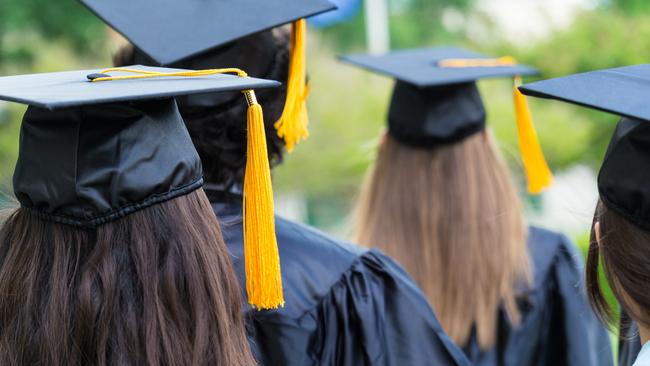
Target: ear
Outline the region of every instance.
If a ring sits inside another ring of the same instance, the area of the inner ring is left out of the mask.
[[[596,238],[596,241],[598,245],[599,247],[601,243],[601,235],[600,224],[597,220],[594,225],[594,230]]]

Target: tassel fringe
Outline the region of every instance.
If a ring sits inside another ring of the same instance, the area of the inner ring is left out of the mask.
[[[519,77],[515,78],[514,99],[519,144],[523,163],[527,180],[527,186],[529,194],[538,195],[551,185],[553,181],[553,177],[543,154],[533,122],[531,113],[525,96],[517,89],[522,80]]]
[[[309,121],[306,104],[309,93],[306,77],[306,20],[302,19],[293,23],[292,28],[289,72],[287,86],[287,95],[283,112],[280,118],[275,124],[278,136],[284,140],[287,151],[291,152],[300,141],[304,140],[309,136],[308,127]]]
[[[262,107],[254,101],[253,95],[253,101],[248,109],[248,132],[247,161],[244,180],[244,247],[246,278],[246,285],[249,303],[257,309],[275,309],[284,305],[282,282],[280,270],[280,262],[275,232],[273,195],[264,124]]]

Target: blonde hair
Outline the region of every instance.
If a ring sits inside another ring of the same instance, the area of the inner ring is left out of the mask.
[[[511,181],[507,168],[493,144],[491,136],[487,133],[478,133],[457,143],[438,146],[431,149],[418,149],[401,144],[388,135],[380,150],[376,164],[367,177],[356,208],[356,241],[366,246],[378,247],[397,260],[407,270],[424,292],[437,314],[444,329],[457,344],[465,345],[475,328],[479,345],[483,350],[494,346],[500,306],[504,307],[511,323],[517,325],[521,322],[516,300],[518,291],[530,283],[530,263],[526,243],[526,230],[516,189]]]

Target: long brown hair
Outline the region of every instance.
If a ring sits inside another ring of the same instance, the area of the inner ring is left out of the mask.
[[[600,282],[598,270],[601,259],[605,275],[612,291],[625,313],[638,322],[650,328],[650,293],[649,289],[650,277],[650,232],[634,225],[616,212],[609,208],[600,200],[596,209],[592,226],[590,245],[586,266],[586,279],[587,291],[591,304],[599,318],[613,329],[617,326],[617,314],[607,301]],[[600,229],[600,242],[598,242],[595,227],[598,222]]]
[[[517,194],[505,165],[487,133],[478,133],[457,143],[438,146],[431,149],[416,149],[400,143],[388,135],[381,148],[375,165],[367,177],[356,210],[355,239],[362,244],[382,249],[402,264],[422,289],[436,312],[444,329],[454,341],[461,345],[466,344],[474,328],[481,348],[486,349],[495,344],[499,306],[504,306],[511,321],[517,325],[520,321],[520,314],[516,304],[517,290],[530,281],[530,267],[526,241],[526,231]]]
[[[82,229],[45,221],[26,209],[19,208],[10,215],[0,230],[0,365],[254,365],[244,329],[241,294],[217,221],[203,190],[199,189],[191,193],[145,209],[93,229]]]

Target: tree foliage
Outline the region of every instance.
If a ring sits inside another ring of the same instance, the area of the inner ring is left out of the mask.
[[[8,63],[28,63],[32,61],[39,49],[32,44],[33,39],[43,39],[49,41],[62,41],[72,46],[76,52],[85,53],[94,51],[101,48],[104,43],[104,25],[77,0],[69,0],[54,2],[46,2],[39,0],[22,0],[18,1],[0,0],[0,46],[2,50],[0,54],[0,65]]]
[[[570,27],[557,31],[531,47],[524,47],[511,45],[499,47],[489,52],[497,54],[515,54],[520,61],[539,67],[542,78],[557,77],[575,73],[607,68],[646,63],[650,58],[650,44],[639,40],[650,38],[650,14],[637,14],[633,16],[601,8],[581,14]],[[593,111],[582,107],[531,98],[531,104],[546,147],[551,146],[548,153],[556,167],[564,167],[580,162],[585,162],[595,167],[599,166],[618,117],[606,113]],[[545,129],[549,123],[554,126],[554,130]]]
[[[457,36],[444,28],[440,20],[443,12],[449,9],[455,9],[461,11],[470,9],[475,0],[387,0],[390,11],[390,35],[392,48],[406,48],[450,40]],[[365,31],[365,14],[362,10],[352,21],[336,25],[324,31],[325,35],[337,49],[343,51],[364,49],[366,36]]]
[[[610,0],[605,2],[605,6],[621,10],[628,14],[632,14],[632,15],[644,13],[650,11],[650,3],[646,0]]]

